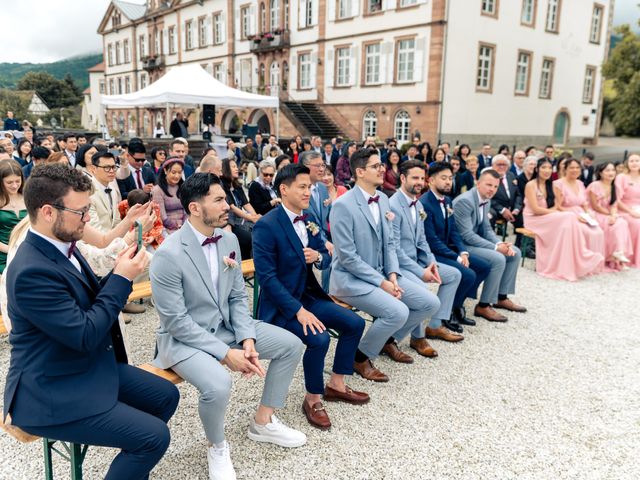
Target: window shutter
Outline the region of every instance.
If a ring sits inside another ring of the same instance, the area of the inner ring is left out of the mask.
[[[383,10],[393,10],[395,9],[397,4],[397,0],[383,0]]]
[[[349,85],[354,86],[357,84],[357,73],[359,62],[357,62],[358,51],[359,51],[358,47],[351,47],[349,50],[350,57],[349,60]]]
[[[222,44],[226,43],[226,17],[224,12],[220,14],[220,34],[221,42]]]
[[[161,53],[164,54],[168,54],[169,52],[168,30],[168,29],[169,28],[164,28],[162,32],[162,38]]]
[[[236,7],[234,17],[234,34],[233,36],[237,39],[241,39],[242,37],[241,24],[240,13],[240,9]]]
[[[312,1],[311,23],[311,25],[315,25],[314,26],[318,24],[318,20],[319,2],[316,0],[306,0],[308,1]]]
[[[389,83],[393,83],[393,69],[394,65],[393,58],[393,44],[390,42],[383,42],[380,47],[380,82],[383,84]]]
[[[310,69],[310,87],[312,88],[316,88],[317,86],[317,78],[316,80],[317,72],[317,61],[318,59],[317,52],[312,52],[310,56],[310,60],[311,64]]]
[[[360,11],[360,4],[359,0],[351,0],[351,17],[356,17],[359,15]]]
[[[298,11],[299,17],[299,28],[305,28],[306,26],[306,18],[307,0],[300,0],[299,9],[299,13]]]
[[[334,50],[330,48],[326,51],[325,74],[325,86],[330,88],[334,88],[334,73],[335,69],[334,62]]]
[[[256,35],[257,31],[257,26],[256,9],[255,5],[251,5],[249,8],[249,34],[252,35]]]
[[[327,8],[327,13],[328,21],[333,22],[335,21],[336,17],[336,2],[339,0],[327,0],[328,3]]]
[[[424,61],[424,57],[426,52],[426,41],[425,37],[421,37],[416,39],[415,47],[414,60],[414,74],[413,80],[416,82],[421,82],[425,76],[423,71],[425,67]]]

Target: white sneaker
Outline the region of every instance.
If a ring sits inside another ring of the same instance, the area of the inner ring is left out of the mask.
[[[250,424],[248,432],[248,437],[257,442],[266,442],[275,444],[284,447],[291,448],[303,446],[306,442],[306,436],[304,433],[284,425],[275,415],[271,415],[271,423],[264,425],[260,425],[256,423],[254,418],[252,418]]]
[[[209,447],[207,453],[209,473],[209,480],[236,480],[236,475],[230,456],[230,446],[225,440],[223,448],[216,448],[215,446]]]

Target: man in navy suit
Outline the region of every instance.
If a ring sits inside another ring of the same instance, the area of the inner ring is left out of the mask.
[[[86,261],[75,248],[75,243],[82,238],[85,224],[89,221],[91,180],[79,171],[60,164],[35,167],[24,190],[24,199],[32,227],[6,272],[9,313],[12,322],[10,363],[4,394],[4,417],[10,414],[12,423],[28,433],[57,440],[123,449],[113,461],[105,479],[146,478],[168,448],[170,437],[167,422],[177,407],[179,396],[177,389],[168,381],[127,364],[127,357],[117,319],[132,289],[131,280],[143,272],[147,262],[144,250],[135,254],[135,245],[119,254],[113,271],[99,282]]]
[[[136,189],[141,189],[148,193],[150,193],[154,186],[156,178],[153,168],[145,164],[146,158],[146,149],[144,145],[140,140],[129,144],[127,151],[123,156],[125,160],[118,171],[117,178],[117,182],[122,198],[126,199],[129,191]]]
[[[275,187],[282,200],[281,204],[260,219],[254,227],[253,234],[254,261],[261,290],[258,315],[263,321],[285,328],[299,337],[307,347],[303,359],[306,393],[303,410],[310,424],[322,429],[330,428],[331,423],[321,400],[321,394],[327,400],[343,401],[354,404],[363,404],[370,400],[366,393],[353,391],[345,384],[344,375],[352,375],[355,353],[364,329],[364,320],[353,312],[335,304],[319,286],[312,270],[312,265],[324,270],[332,262],[320,234],[320,227],[303,212],[309,205],[311,181],[308,168],[300,164],[292,164],[283,168],[278,174]],[[325,328],[336,329],[340,334],[337,344],[332,374],[326,387],[323,378],[324,362],[331,338]]]
[[[488,275],[491,269],[491,264],[482,258],[470,255],[465,248],[461,237],[458,232],[452,212],[452,202],[448,196],[451,192],[453,172],[449,164],[442,162],[432,164],[429,171],[429,190],[419,198],[425,209],[426,215],[424,222],[426,238],[437,261],[455,268],[463,275],[454,298],[451,320],[455,323],[474,326],[476,321],[466,317],[463,304],[466,298],[476,298],[478,287]]]
[[[478,168],[478,172],[481,172],[484,168],[492,166],[491,165],[492,158],[491,151],[492,146],[488,143],[484,143],[481,150],[481,154],[477,156],[479,165]]]

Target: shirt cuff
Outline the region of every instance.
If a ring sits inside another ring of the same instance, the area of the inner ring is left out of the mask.
[[[124,275],[113,273],[112,275],[120,277],[132,283],[133,281],[133,280],[126,277]]]
[[[469,253],[469,252],[466,251],[462,251],[461,253],[460,251],[460,255],[467,255],[468,257]]]

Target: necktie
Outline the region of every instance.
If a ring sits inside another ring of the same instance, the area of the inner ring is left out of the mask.
[[[304,222],[307,220],[308,216],[307,214],[303,214],[305,215],[300,215],[295,217],[293,221],[294,224],[300,221]]]
[[[218,236],[210,237],[206,238],[201,244],[203,247],[208,245],[211,244],[216,244],[222,237],[222,235],[216,235]]]
[[[144,185],[141,176],[141,172],[139,169],[135,171],[136,175],[136,179],[138,186],[138,188],[143,189]]]
[[[508,197],[510,197],[510,192],[508,184],[506,175],[502,177],[502,182],[505,189],[505,191]]]
[[[76,241],[72,241],[70,244],[67,255],[69,259],[70,259],[76,249]]]
[[[373,196],[368,199],[368,204],[370,204],[374,202],[377,203],[379,202],[379,195],[375,195],[377,196]]]

